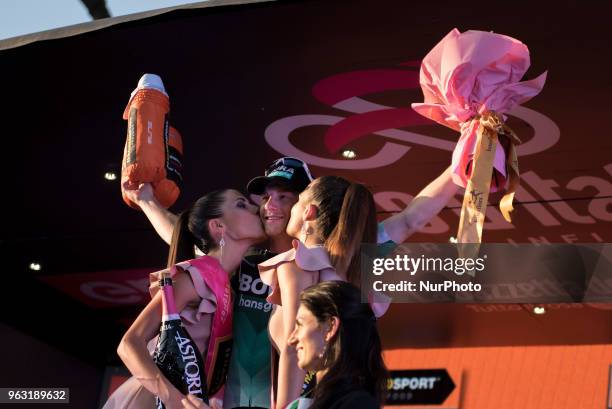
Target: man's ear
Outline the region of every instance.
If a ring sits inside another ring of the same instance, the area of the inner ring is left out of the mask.
[[[307,221],[312,221],[316,219],[318,215],[318,208],[315,204],[310,204],[305,208],[304,213],[304,220]]]
[[[336,335],[339,329],[340,323],[339,318],[334,316],[330,318],[329,324],[329,328],[326,333],[324,337],[325,341],[328,342]]]

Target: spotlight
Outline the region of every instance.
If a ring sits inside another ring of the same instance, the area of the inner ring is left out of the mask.
[[[457,244],[458,242],[457,238],[452,236],[449,239],[449,243],[453,244]]]
[[[113,181],[117,179],[117,174],[114,172],[107,172],[104,174],[104,178],[109,181]]]
[[[533,310],[534,314],[539,315],[545,314],[546,313],[546,309],[544,307],[540,306],[537,306],[533,308]]]
[[[355,159],[357,156],[356,152],[353,150],[349,149],[342,151],[342,156],[347,159]]]
[[[36,262],[32,262],[31,264],[30,262],[29,268],[34,271],[40,271],[42,267],[41,266],[40,264]]]

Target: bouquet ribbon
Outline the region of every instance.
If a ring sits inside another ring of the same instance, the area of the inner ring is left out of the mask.
[[[505,152],[508,177],[508,185],[505,194],[499,204],[502,214],[506,221],[511,222],[510,213],[513,209],[512,203],[516,189],[519,183],[519,170],[515,145],[522,143],[512,129],[505,124],[502,117],[493,111],[489,111],[474,117],[472,121],[478,121],[478,126],[475,153],[471,165],[473,169],[465,191],[461,212],[457,239],[459,243],[480,243],[482,239],[482,232],[490,188],[496,149],[500,142],[500,138],[507,138],[509,145]]]

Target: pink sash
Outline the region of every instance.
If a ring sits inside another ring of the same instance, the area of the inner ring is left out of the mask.
[[[209,396],[211,397],[221,391],[226,379],[230,361],[232,345],[232,323],[233,315],[230,285],[228,274],[223,269],[217,259],[207,255],[187,262],[199,271],[205,283],[212,291],[217,301],[216,311],[213,316],[205,363],[205,370]]]

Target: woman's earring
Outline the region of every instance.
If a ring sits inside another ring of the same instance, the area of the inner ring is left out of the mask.
[[[222,233],[222,236],[219,243],[220,249],[220,258],[222,262],[223,256],[223,249],[225,245],[226,244]]]
[[[327,351],[328,344],[326,343],[325,343],[321,352],[318,354],[320,369],[323,369],[327,367],[328,360]]]
[[[323,359],[325,355],[327,347],[327,344],[324,344],[322,351],[318,354],[319,359]]]
[[[305,225],[307,224],[303,224],[301,228],[301,233],[303,237],[302,243],[306,243],[307,240],[309,235],[312,234],[312,230]]]

